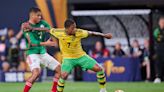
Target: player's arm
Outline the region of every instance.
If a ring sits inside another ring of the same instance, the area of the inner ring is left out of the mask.
[[[50,32],[51,31],[47,28],[31,28],[31,30],[35,30],[40,31]]]
[[[51,41],[51,38],[44,42],[40,42],[36,40],[33,39],[32,41],[29,35],[26,35],[27,41],[28,39],[29,46],[33,46],[31,47],[36,46],[56,46],[56,42]]]
[[[20,30],[16,36],[17,39],[20,39],[21,38],[23,34],[22,30]]]
[[[93,36],[99,36],[104,37],[108,39],[111,39],[112,38],[112,34],[110,33],[105,34],[103,33],[98,32],[88,31],[88,35]]]
[[[51,37],[46,41],[44,42],[40,42],[40,45],[43,46],[57,46],[57,43],[52,40]]]
[[[39,28],[33,27],[31,26],[29,22],[24,22],[23,24],[22,22],[21,29],[25,31],[29,31],[33,30],[42,31],[49,32],[50,28],[43,28],[37,27]]]

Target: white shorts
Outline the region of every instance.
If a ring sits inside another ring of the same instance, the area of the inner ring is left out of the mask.
[[[57,69],[56,68],[60,63],[54,58],[47,53],[43,54],[31,54],[27,56],[27,60],[26,60],[31,70],[31,71],[35,68],[40,68],[41,64],[42,65],[49,68],[49,69],[53,70]]]

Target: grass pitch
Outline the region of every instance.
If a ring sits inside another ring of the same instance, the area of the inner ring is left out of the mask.
[[[156,84],[152,83],[136,82],[120,82],[122,83],[118,82],[108,82],[107,84],[107,88],[108,92],[115,92],[113,91],[120,89],[125,91],[123,92],[164,92],[164,83]],[[65,87],[64,92],[99,92],[99,90],[98,83],[96,82],[69,82],[67,81],[65,85]],[[0,92],[23,92],[24,83],[0,83]],[[30,91],[31,92],[51,92],[51,88],[52,84],[51,82],[43,82],[39,83],[40,82],[36,83],[35,83]]]

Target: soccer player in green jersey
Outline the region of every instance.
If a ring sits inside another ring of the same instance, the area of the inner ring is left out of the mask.
[[[65,21],[65,28],[61,29],[56,29],[52,28],[49,32],[47,29],[47,33],[48,32],[59,40],[59,44],[60,48],[61,51],[63,56],[63,60],[61,72],[61,77],[58,82],[57,92],[63,92],[64,88],[65,81],[67,78],[69,74],[75,66],[81,66],[83,70],[87,70],[89,69],[96,72],[97,74],[97,79],[99,83],[100,87],[100,92],[107,92],[105,85],[106,83],[106,79],[104,71],[102,67],[93,59],[86,54],[83,50],[81,44],[81,39],[85,38],[92,35],[95,36],[100,36],[104,37],[108,39],[112,38],[112,36],[110,33],[106,34],[101,33],[97,32],[94,32],[81,29],[76,28],[76,24],[73,20],[69,19]]]
[[[32,74],[28,79],[24,88],[24,92],[29,92],[30,89],[35,81],[39,76],[41,72],[41,70],[40,65],[44,65],[44,66],[49,68],[50,69],[55,71],[54,81],[52,89],[52,92],[56,92],[58,79],[60,78],[60,72],[61,68],[60,65],[56,59],[55,59],[46,52],[45,46],[54,46],[54,42],[53,42],[49,40],[45,42],[44,43],[45,37],[45,30],[49,30],[50,29],[50,25],[42,19],[42,17],[41,12],[39,8],[31,8],[29,12],[29,21],[22,24],[22,27],[23,33],[25,37],[27,42],[26,47],[27,45],[27,52],[26,50],[27,58],[26,60],[31,70]],[[29,27],[29,26],[35,28],[37,28],[30,31],[26,31],[29,30],[24,27]],[[42,30],[40,31],[35,31],[37,30]]]
[[[161,83],[162,78],[164,77],[163,72],[164,74],[164,68],[163,70],[164,64],[164,15],[161,15],[159,18],[158,22],[158,26],[154,31],[153,36],[154,34],[155,44],[155,52],[157,53],[155,53],[157,57],[155,58],[157,59],[155,63],[155,67],[156,71],[155,70],[156,76],[156,77],[154,81],[154,83]]]

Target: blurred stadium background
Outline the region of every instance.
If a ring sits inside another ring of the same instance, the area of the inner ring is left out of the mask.
[[[99,37],[90,37],[81,41],[84,49],[89,55],[97,60],[104,68],[107,76],[108,84],[107,88],[110,92],[114,92],[114,90],[121,89],[127,92],[155,92],[153,91],[164,92],[164,83],[157,84],[153,84],[154,79],[156,78],[155,65],[156,60],[155,55],[155,44],[153,36],[154,29],[158,26],[158,18],[164,14],[164,0],[1,0],[0,3],[0,70],[0,92],[7,92],[20,91],[23,89],[24,83],[23,83],[31,73],[30,73],[28,65],[27,66],[24,53],[25,47],[25,41],[22,35],[20,28],[21,23],[28,20],[28,11],[30,7],[40,7],[44,19],[53,27],[58,28],[62,28],[64,22],[67,18],[71,18],[75,20],[79,28],[100,32],[107,33],[109,32],[113,34],[113,39],[109,40]],[[91,92],[95,92],[97,90],[97,84],[95,83],[96,79],[95,74],[91,71],[86,72],[82,71],[80,67],[76,67],[68,79],[69,82],[67,82],[65,92],[82,92],[82,90]],[[41,76],[38,80],[38,83],[32,88],[31,92],[46,92],[50,91],[52,76],[53,78],[53,72],[45,68],[43,68]],[[143,50],[141,50],[142,54],[134,56],[131,50],[137,42],[140,49],[144,49],[147,40],[149,44],[149,64],[144,65],[142,64],[144,59]],[[47,47],[47,51],[53,56],[60,61],[62,60],[62,56],[58,47]],[[124,53],[120,55],[114,53],[116,47],[120,47]],[[78,86],[74,88],[70,86]]]

